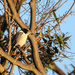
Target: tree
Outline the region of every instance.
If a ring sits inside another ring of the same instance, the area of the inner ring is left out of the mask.
[[[62,55],[63,57],[68,58],[64,53],[61,53],[67,49],[65,48],[71,49],[68,46],[67,39],[68,41],[71,36],[67,36],[67,35],[61,32],[60,23],[67,17],[72,14],[72,12],[71,10],[75,3],[75,1],[72,5],[68,11],[61,16],[57,16],[56,11],[68,1],[69,0],[64,0],[66,1],[62,3],[62,0],[58,0],[55,4],[54,0],[30,0],[0,0],[2,7],[3,5],[4,11],[3,15],[0,15],[0,68],[0,74],[3,75],[12,75],[15,66],[16,64],[19,69],[19,73],[25,73],[25,75],[35,75],[33,74],[40,75],[46,75],[46,72],[47,68],[52,70],[60,75],[65,75],[65,74],[55,63],[55,61],[59,59],[57,56],[58,54],[58,56]],[[11,41],[13,37],[16,33],[14,32],[18,32],[19,29],[26,29],[34,34],[35,35],[29,35],[28,38],[27,43],[21,48],[19,45],[13,52],[11,49],[12,45]],[[6,29],[8,34],[6,36],[5,33]]]

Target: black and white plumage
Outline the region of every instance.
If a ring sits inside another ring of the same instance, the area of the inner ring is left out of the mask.
[[[13,38],[12,41],[12,49],[13,49],[18,45],[20,45],[21,48],[26,42],[27,38],[27,36],[32,33],[27,31],[29,30],[23,29],[25,30],[21,30],[18,32],[16,34]]]

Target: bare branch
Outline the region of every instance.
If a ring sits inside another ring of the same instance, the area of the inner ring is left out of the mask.
[[[31,65],[27,65],[22,63],[19,61],[17,61],[14,59],[9,55],[3,51],[1,47],[0,48],[0,54],[1,56],[6,58],[8,60],[15,65],[16,65],[24,69],[33,71],[36,75],[39,75],[37,74],[42,75],[35,67]]]
[[[30,41],[31,39],[32,46],[33,50],[32,48],[33,52],[32,50],[33,54],[34,61],[36,65],[36,66],[40,72],[44,75],[46,75],[46,74],[43,67],[42,63],[39,56],[38,49],[38,45],[36,39],[34,35],[29,35]]]
[[[24,29],[24,28],[28,30],[30,30],[28,28],[19,17],[16,10],[13,2],[11,1],[13,0],[7,0],[8,4],[9,3],[11,10],[12,11],[14,16],[14,20],[20,25],[20,27]],[[13,6],[13,7],[12,8],[12,6]]]
[[[35,27],[36,15],[36,8],[35,3],[36,5],[36,0],[32,0],[30,3],[31,9],[31,24],[30,22],[31,26],[31,30],[33,34],[35,31]]]

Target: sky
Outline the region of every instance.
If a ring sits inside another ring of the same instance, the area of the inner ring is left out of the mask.
[[[71,36],[70,41],[68,41],[68,43],[71,49],[71,50],[67,49],[67,51],[72,52],[72,53],[75,53],[75,39],[74,39],[75,35],[74,32],[75,32],[75,5],[74,5],[73,9],[72,9],[74,12],[73,15],[68,16],[66,19],[64,19],[64,21],[62,21],[62,23],[60,25],[62,32],[66,33],[66,32],[68,32],[68,36],[73,35]],[[75,65],[74,63],[75,63],[75,59],[72,60],[72,61],[70,59],[67,59],[65,58],[65,59],[64,58],[62,62],[56,62],[56,63],[66,74],[67,75],[67,70],[69,72],[73,70],[73,68],[69,65],[72,63]],[[64,4],[63,6],[60,8],[60,11],[57,12],[58,15],[59,13],[61,14],[62,13],[63,14],[65,10],[68,10],[71,6],[73,4],[74,0],[68,0],[68,2]],[[67,54],[67,56],[70,56],[70,54]],[[67,68],[65,68],[65,65],[67,65]],[[73,58],[75,57],[73,56]],[[64,1],[64,0],[61,1]],[[67,69],[67,68],[69,68]],[[56,0],[57,1],[57,0]],[[74,54],[73,54],[74,55]],[[72,55],[71,56],[72,56]],[[49,74],[48,75],[49,75]]]
[[[72,50],[68,50],[67,48],[67,51],[74,53],[75,53],[75,37],[74,39],[75,35],[74,33],[75,31],[75,4],[72,10],[74,11],[73,15],[68,16],[65,20],[64,18],[64,22],[63,20],[62,23],[60,25],[62,32],[66,33],[67,31],[68,33],[68,35],[72,35],[70,39],[70,41],[68,41],[69,45],[71,49]],[[73,60],[68,59],[64,58],[66,59],[63,58],[63,61],[61,62],[56,61],[56,63],[66,74],[67,75],[67,71],[69,72],[73,70],[73,69],[70,65],[71,63],[74,64],[75,66],[74,62],[75,64],[75,60],[73,59]],[[57,11],[58,16],[60,15],[58,14],[63,14],[64,12],[70,8],[74,1],[75,0],[68,0],[68,2],[63,5],[59,10],[60,11]],[[46,74],[49,75],[53,75],[53,73],[53,72],[49,70],[50,71]],[[16,74],[14,75],[20,75],[18,74],[17,74],[16,70],[15,72]],[[70,54],[66,54],[69,56],[70,56]],[[74,58],[74,54],[73,53],[73,58]],[[1,14],[2,14],[1,10],[0,13]],[[57,75],[55,72],[54,74]],[[66,64],[67,66],[68,67],[65,66]],[[57,1],[59,0],[54,0]],[[1,8],[1,3],[0,6]],[[63,1],[65,0],[61,0]],[[17,68],[17,67],[16,66],[16,68]],[[69,69],[67,69],[67,68],[68,68]]]

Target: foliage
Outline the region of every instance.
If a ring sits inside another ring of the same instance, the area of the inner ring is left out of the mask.
[[[58,14],[56,12],[60,7],[64,5],[67,1],[65,0],[66,1],[62,3],[62,0],[57,1],[56,4],[54,0],[44,0],[44,2],[43,4],[43,0],[18,0],[8,0],[4,1],[2,0],[0,1],[4,9],[5,9],[3,15],[0,15],[0,20],[2,21],[0,27],[0,50],[1,48],[0,55],[0,67],[2,67],[2,69],[0,69],[0,73],[3,75],[4,74],[8,75],[8,74],[12,75],[14,68],[14,67],[16,64],[19,70],[19,73],[29,75],[35,75],[33,74],[41,75],[45,75],[45,70],[44,72],[43,67],[44,65],[44,69],[47,70],[47,68],[52,70],[61,75],[63,75],[65,74],[62,70],[60,74],[60,69],[55,65],[55,61],[58,60],[61,55],[65,58],[69,58],[65,54],[66,48],[70,49],[69,45],[68,44],[68,40],[69,40],[71,36],[67,35],[61,31],[60,24],[64,19],[70,15],[71,15],[71,10],[74,4],[73,2],[73,4],[69,10],[65,14],[60,17],[61,16],[57,16]],[[17,46],[15,50],[12,51],[11,49],[12,47],[12,39],[17,32],[21,29],[25,29],[24,28],[33,33],[35,34],[33,35],[29,35],[28,40],[27,38],[27,42],[22,48],[19,46]],[[42,61],[43,66],[41,65],[40,65]],[[4,20],[2,20],[3,18],[1,17],[4,17]],[[14,5],[14,6],[11,5],[15,4]],[[36,6],[36,10],[35,8]]]

